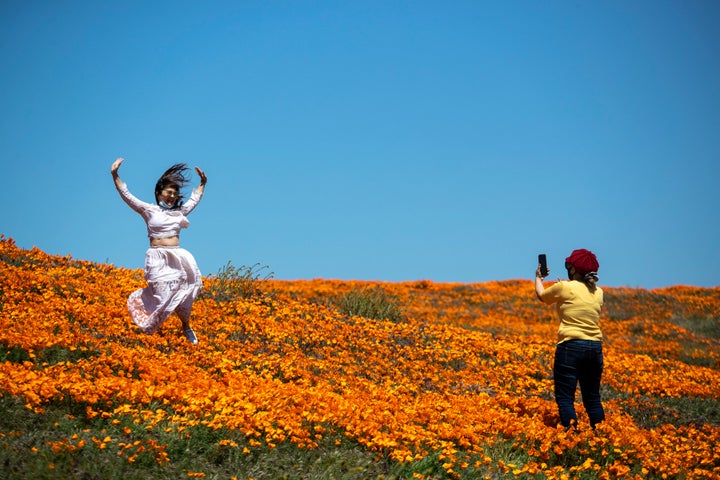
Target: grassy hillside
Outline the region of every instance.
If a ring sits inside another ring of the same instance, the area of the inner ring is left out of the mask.
[[[607,288],[603,326],[606,356],[603,393],[608,420],[592,433],[579,403],[580,432],[564,433],[553,401],[551,371],[557,323],[552,309],[535,300],[531,280],[465,284],[428,282],[384,283],[319,280],[283,281],[262,278],[252,267],[229,268],[205,280],[205,292],[194,308],[194,326],[201,343],[194,348],[181,336],[179,319],[171,318],[158,335],[144,336],[131,324],[124,304],[130,292],[145,285],[141,272],[20,249],[9,238],[0,239],[0,421],[0,479],[202,478],[223,479],[327,478],[350,479],[383,478],[720,478],[720,290],[680,286],[658,290]]]

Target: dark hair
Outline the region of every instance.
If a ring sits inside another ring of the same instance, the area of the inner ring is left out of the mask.
[[[160,203],[158,198],[163,189],[169,186],[174,187],[178,190],[178,200],[176,204],[176,208],[180,207],[184,198],[182,194],[182,189],[190,180],[188,173],[189,169],[185,163],[178,163],[180,164],[175,164],[165,171],[161,177],[158,180],[155,187],[155,193],[156,203]]]

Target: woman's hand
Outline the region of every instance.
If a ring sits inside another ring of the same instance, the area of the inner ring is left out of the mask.
[[[539,263],[536,272],[536,278],[540,278],[541,280],[547,277],[543,277],[541,271],[541,267]],[[548,267],[547,271],[547,275],[545,276],[549,276],[550,271]]]
[[[196,165],[195,169],[200,178],[200,186],[202,186],[204,187],[207,181],[207,177],[203,171],[198,167]]]
[[[113,177],[117,177],[118,173],[117,173],[120,167],[124,160],[124,158],[119,158],[112,164],[111,168],[111,172],[113,176]]]

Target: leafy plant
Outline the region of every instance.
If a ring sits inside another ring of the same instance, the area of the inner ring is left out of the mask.
[[[397,297],[389,294],[379,287],[366,287],[364,288],[355,288],[347,293],[334,298],[333,302],[341,313],[350,316],[358,316],[380,320],[389,320],[397,323],[404,319],[404,314],[399,304]]]
[[[258,263],[249,266],[243,265],[237,267],[230,261],[220,269],[217,274],[209,276],[200,297],[212,299],[219,303],[230,301],[239,298],[249,298],[262,296],[261,281],[273,278],[274,273],[269,271],[269,266]]]

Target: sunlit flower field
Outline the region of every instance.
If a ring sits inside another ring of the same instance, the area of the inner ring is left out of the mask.
[[[104,451],[130,465],[143,462],[167,469],[180,460],[155,433],[159,427],[169,434],[189,437],[200,431],[218,431],[220,436],[212,440],[218,462],[250,462],[256,452],[291,444],[302,449],[319,449],[325,438],[346,439],[377,456],[378,462],[403,466],[409,478],[720,478],[720,339],[720,288],[674,287],[656,290],[605,287],[606,305],[601,325],[606,338],[603,391],[607,420],[593,433],[578,397],[579,431],[566,433],[560,426],[552,393],[552,359],[557,328],[553,310],[535,299],[532,280],[461,284],[427,282],[385,283],[320,280],[295,281],[259,280],[254,294],[222,298],[205,293],[195,304],[193,317],[200,344],[194,347],[181,336],[179,319],[172,317],[158,335],[143,335],[131,324],[125,305],[128,294],[144,285],[141,272],[20,249],[3,236],[0,249],[0,397],[19,399],[30,414],[41,417],[50,409],[67,408],[67,417],[79,417],[94,429],[59,434],[16,454],[37,457],[36,468],[52,470],[71,452]],[[381,292],[397,302],[399,315],[381,320],[344,313],[337,301],[350,292]],[[18,449],[25,432],[0,430],[0,449]],[[209,293],[219,278],[211,276],[204,280]],[[210,472],[185,471],[189,477],[206,477]]]

